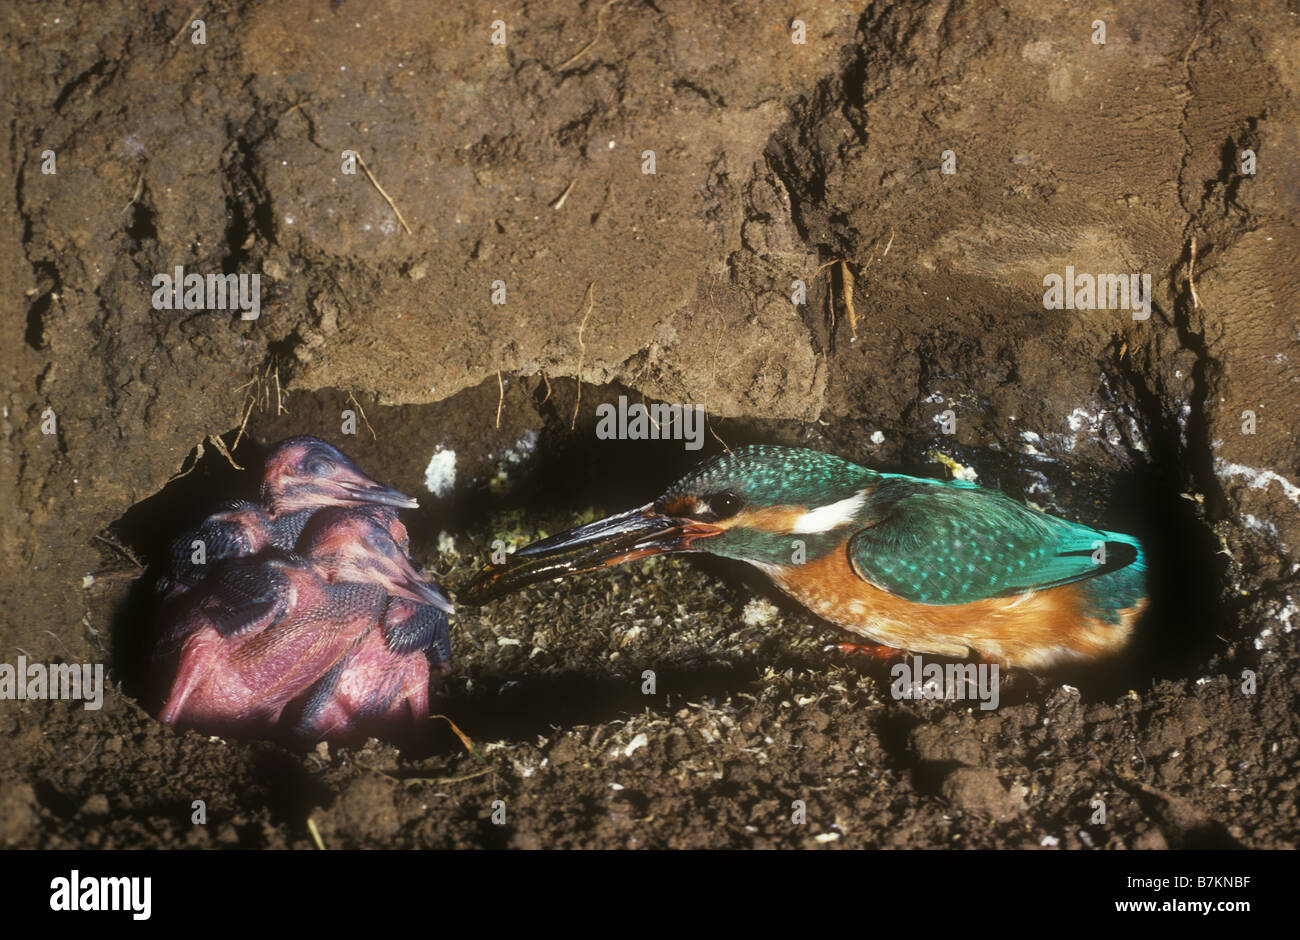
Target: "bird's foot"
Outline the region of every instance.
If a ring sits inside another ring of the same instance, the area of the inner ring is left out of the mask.
[[[903,650],[883,645],[844,643],[836,643],[826,646],[826,650],[835,650],[845,654],[863,656],[882,661],[887,661],[903,654]]]

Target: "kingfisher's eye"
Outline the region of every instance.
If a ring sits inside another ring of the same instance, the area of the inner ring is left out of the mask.
[[[707,501],[711,516],[716,519],[723,519],[733,516],[741,509],[743,501],[733,493],[725,492],[710,497]]]
[[[319,477],[324,476],[329,472],[330,466],[329,461],[321,457],[311,459],[307,464],[306,469],[311,476]]]

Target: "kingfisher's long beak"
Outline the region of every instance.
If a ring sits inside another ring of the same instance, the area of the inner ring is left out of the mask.
[[[472,604],[481,604],[533,583],[613,566],[629,561],[667,552],[690,551],[693,540],[721,533],[722,529],[710,524],[657,512],[653,503],[552,536],[519,549],[504,565],[487,565],[459,595],[460,600]]]

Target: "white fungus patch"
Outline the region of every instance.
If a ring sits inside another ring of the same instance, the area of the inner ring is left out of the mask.
[[[432,456],[426,468],[424,482],[426,490],[441,498],[447,496],[454,490],[456,475],[456,451],[444,449],[440,447]]]

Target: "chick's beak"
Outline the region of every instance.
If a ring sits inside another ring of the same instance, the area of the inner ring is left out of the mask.
[[[533,583],[612,566],[661,553],[688,551],[695,539],[716,535],[724,530],[711,524],[658,512],[652,503],[568,531],[531,544],[519,550],[504,564],[486,566],[459,595],[466,603],[481,604]]]
[[[357,479],[346,479],[333,482],[340,489],[352,500],[404,509],[418,509],[418,501],[394,489],[364,477]]]
[[[410,562],[404,559],[395,564],[392,570],[386,572],[386,586],[391,594],[421,603],[431,605],[449,614],[455,614],[455,608],[443,594],[427,582]]]

